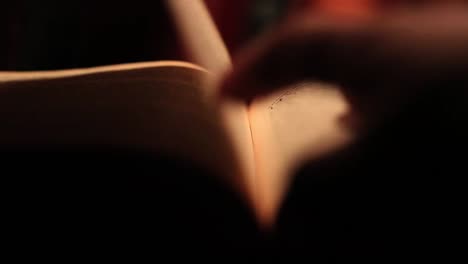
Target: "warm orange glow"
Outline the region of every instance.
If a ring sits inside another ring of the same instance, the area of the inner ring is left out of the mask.
[[[314,5],[310,5],[314,12],[318,12],[317,11],[331,15],[345,18],[352,17],[367,17],[375,13],[377,9],[376,1],[370,0],[319,0],[317,1],[313,1]]]

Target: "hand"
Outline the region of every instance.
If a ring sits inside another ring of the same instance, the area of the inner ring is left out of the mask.
[[[303,18],[286,24],[259,39],[235,58],[233,71],[228,74],[222,84],[221,94],[247,100],[267,94],[288,84],[306,79],[318,80],[338,84],[349,101],[353,112],[364,121],[378,120],[431,91],[444,88],[448,94],[460,89],[468,91],[468,8],[439,8],[414,11],[400,11],[353,21],[333,20],[323,17]]]

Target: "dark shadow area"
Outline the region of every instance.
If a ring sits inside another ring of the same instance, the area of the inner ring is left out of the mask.
[[[221,181],[190,163],[174,158],[157,156],[149,152],[122,149],[84,148],[37,148],[33,150],[1,150],[2,168],[1,185],[4,204],[2,208],[3,228],[8,250],[19,259],[25,258],[65,260],[79,259],[120,260],[161,260],[162,256],[169,256],[171,260],[199,257],[215,260],[221,255],[237,259],[254,252],[253,246],[258,246],[258,236],[253,218],[239,197]]]
[[[163,1],[147,1],[143,0],[125,1],[121,0],[109,1],[76,0],[66,1],[46,0],[40,1],[30,0],[2,1],[2,10],[0,14],[0,33],[2,37],[0,44],[0,70],[45,70],[84,67],[122,63],[171,59],[180,59],[180,50],[174,28]]]

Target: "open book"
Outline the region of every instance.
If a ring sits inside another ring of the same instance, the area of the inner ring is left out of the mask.
[[[338,89],[318,83],[305,83],[291,86],[273,95],[256,100],[249,104],[217,99],[216,80],[230,67],[229,56],[203,3],[199,1],[167,1],[183,38],[196,64],[177,61],[165,61],[137,63],[81,69],[35,72],[0,72],[0,119],[2,123],[0,134],[0,145],[26,145],[95,144],[148,149],[153,152],[177,157],[195,162],[222,178],[245,198],[253,209],[261,225],[268,226],[272,225],[294,171],[306,159],[313,159],[347,143],[352,137],[352,133],[340,124],[340,118],[349,110]]]

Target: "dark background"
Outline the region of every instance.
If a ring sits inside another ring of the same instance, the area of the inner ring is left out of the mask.
[[[163,1],[143,1],[139,0],[129,1],[91,1],[87,0],[77,1],[50,1],[18,0],[20,1],[10,1],[3,5],[0,17],[0,33],[2,37],[0,44],[0,70],[38,70],[83,67],[117,63],[180,58],[175,34],[170,19],[164,9]]]

